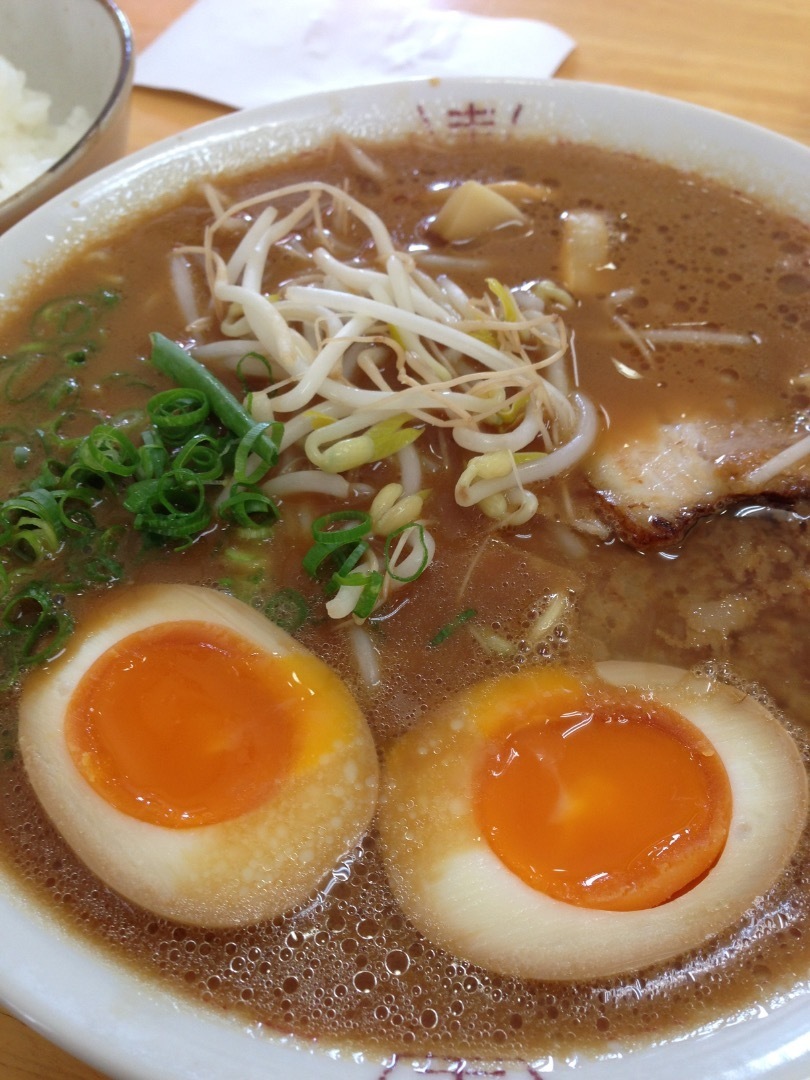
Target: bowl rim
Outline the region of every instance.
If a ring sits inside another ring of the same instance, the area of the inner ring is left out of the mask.
[[[61,177],[68,172],[88,144],[106,127],[133,81],[135,56],[132,30],[123,12],[114,0],[92,0],[108,13],[117,38],[120,55],[115,80],[102,107],[82,134],[62,155],[22,187],[0,202],[0,221],[4,218],[16,222],[20,214],[24,214],[26,205],[53,182],[58,183]]]
[[[10,954],[0,969],[0,996],[7,1008],[52,1041],[106,1073],[124,1080],[194,1080],[215,1074],[219,1080],[248,1080],[268,1075],[293,1075],[299,1080],[377,1080],[391,1059],[309,1046],[266,1033],[259,1025],[223,1019],[206,1008],[193,1006],[69,933],[52,914],[38,908],[21,889],[0,890],[0,933]],[[317,146],[331,125],[366,102],[397,101],[403,109],[422,97],[448,102],[453,94],[500,95],[506,100],[520,91],[545,95],[560,109],[567,103],[576,122],[578,109],[596,98],[612,109],[663,110],[671,122],[703,127],[710,159],[717,132],[726,133],[731,144],[752,139],[759,153],[772,150],[779,159],[810,177],[810,148],[753,124],[697,106],[637,90],[563,80],[418,79],[326,92],[223,116],[125,158],[58,195],[10,229],[0,240],[0,300],[11,283],[22,254],[31,247],[41,259],[60,252],[59,239],[68,236],[68,248],[78,243],[95,207],[102,209],[142,180],[176,170],[181,184],[185,167],[201,168],[241,141],[251,143],[305,125],[320,134],[308,144]],[[778,1033],[778,1041],[761,1042],[759,1020],[704,1030],[621,1058],[610,1054],[578,1063],[581,1080],[631,1080],[657,1072],[660,1080],[669,1080],[689,1069],[694,1080],[805,1080],[810,1071],[810,1040],[807,997],[792,999],[768,1017],[769,1030]],[[36,950],[43,930],[65,960],[56,967]],[[722,1061],[710,1060],[711,1072],[700,1071],[710,1045],[724,1047]],[[161,1040],[143,1034],[143,1020],[168,1028]],[[256,1051],[255,1062],[223,1052],[223,1048]],[[401,1075],[395,1063],[385,1075]],[[537,1062],[539,1071],[553,1067]]]

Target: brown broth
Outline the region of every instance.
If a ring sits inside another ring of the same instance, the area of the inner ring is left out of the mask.
[[[179,992],[301,1038],[388,1052],[526,1059],[633,1044],[687,1031],[758,1004],[765,1007],[803,977],[810,960],[810,842],[806,837],[790,870],[739,924],[678,961],[589,985],[547,984],[499,977],[442,953],[405,922],[388,889],[373,830],[310,905],[268,925],[217,933],[174,925],[137,910],[102,886],[73,856],[40,811],[14,750],[15,698],[9,694],[0,717],[0,737],[10,759],[0,767],[0,834],[3,864],[44,903],[97,943]],[[456,507],[442,460],[453,449],[433,433],[420,444],[433,491],[427,512],[440,520],[436,561],[394,615],[372,620],[370,630],[382,658],[383,684],[371,690],[360,683],[342,630],[319,621],[302,630],[302,639],[346,678],[359,697],[381,749],[435,703],[486,674],[530,663],[630,658],[710,669],[774,703],[806,751],[810,730],[810,634],[807,520],[802,514],[719,515],[697,526],[676,549],[646,555],[570,530],[565,506],[589,506],[589,497],[577,475],[544,490],[539,518],[499,537],[480,513]],[[497,232],[466,247],[470,258],[487,257],[487,272],[508,284],[557,275],[561,210],[590,206],[607,209],[621,235],[609,288],[637,290],[618,311],[630,322],[698,322],[755,335],[762,343],[747,350],[671,345],[646,358],[610,330],[601,297],[566,318],[573,332],[582,387],[605,410],[613,433],[630,431],[637,423],[697,416],[780,417],[808,409],[808,398],[797,381],[810,355],[810,236],[807,229],[712,184],[631,158],[573,146],[482,144],[375,149],[393,179],[383,192],[333,150],[229,185],[243,193],[304,177],[343,182],[385,217],[401,246],[425,242],[424,220],[438,205],[426,188],[460,178],[529,180],[550,185],[553,200],[535,207],[522,237]],[[107,247],[85,253],[44,285],[39,299],[113,283],[124,297],[109,315],[104,343],[85,372],[82,405],[112,415],[137,406],[166,383],[144,363],[151,329],[184,340],[186,331],[168,283],[169,254],[176,243],[198,244],[207,213],[202,201],[148,219]],[[184,552],[141,555],[133,538],[125,540],[129,581],[219,582],[227,573],[216,533]],[[267,544],[264,589],[288,583],[316,598],[299,565],[306,540],[289,499],[281,522]],[[436,649],[425,645],[460,609],[475,604],[477,624],[515,644],[510,657],[496,657],[462,629]],[[528,629],[554,596],[565,598],[567,614],[547,636],[532,641]],[[0,352],[25,339],[27,311],[0,327]],[[68,599],[79,619],[101,591],[87,588]],[[4,452],[0,486],[16,491],[21,478]],[[483,275],[462,270],[458,281],[480,295]],[[618,373],[614,359],[637,369],[645,378],[629,380]],[[126,368],[149,386],[109,376]],[[14,422],[35,425],[34,411],[22,408]],[[386,481],[389,466],[374,467],[375,487]]]

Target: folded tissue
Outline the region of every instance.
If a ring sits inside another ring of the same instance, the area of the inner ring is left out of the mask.
[[[552,75],[574,47],[574,41],[561,30],[540,21],[475,15],[427,7],[416,0],[299,0],[277,3],[254,0],[198,0],[137,59],[136,80],[142,86],[186,92],[237,108],[255,106],[319,90],[336,89],[422,76],[547,77]]]

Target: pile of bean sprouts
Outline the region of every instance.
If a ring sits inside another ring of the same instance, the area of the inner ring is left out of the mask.
[[[317,492],[344,498],[355,492],[346,474],[368,463],[390,457],[399,460],[400,482],[369,493],[375,533],[383,535],[412,521],[421,528],[403,532],[394,559],[430,562],[436,545],[422,514],[426,494],[417,439],[428,428],[444,429],[466,454],[455,484],[455,500],[463,507],[476,506],[501,527],[527,523],[538,510],[538,498],[527,486],[565,472],[589,451],[597,431],[596,409],[571,383],[565,326],[554,302],[562,291],[551,282],[528,282],[509,288],[490,278],[484,295],[472,297],[448,276],[426,274],[411,252],[398,250],[382,218],[345,190],[319,181],[284,186],[224,208],[216,191],[208,190],[215,217],[200,249],[184,249],[179,256],[202,255],[221,338],[194,348],[195,358],[215,368],[224,365],[269,374],[266,387],[249,395],[247,404],[255,420],[285,423],[279,471],[263,485],[270,496]],[[300,261],[300,271],[279,287],[274,262],[282,256]],[[342,590],[328,605],[336,619],[351,613],[351,597]],[[389,575],[381,602],[393,583]]]

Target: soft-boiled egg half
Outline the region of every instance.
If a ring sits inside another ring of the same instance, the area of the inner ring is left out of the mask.
[[[593,979],[636,969],[693,949],[734,922],[785,870],[804,826],[808,800],[806,771],[795,741],[765,706],[735,687],[664,665],[609,661],[584,674],[540,667],[485,681],[452,698],[391,746],[384,763],[379,823],[390,882],[402,908],[417,928],[452,954],[502,974],[553,980]]]
[[[28,777],[47,814],[81,860],[109,886],[144,909],[175,920],[210,927],[235,926],[273,917],[304,901],[365,832],[376,808],[379,763],[369,728],[353,696],[334,672],[259,612],[213,589],[179,585],[153,585],[116,590],[81,627],[60,659],[27,681],[21,697],[19,740]]]

